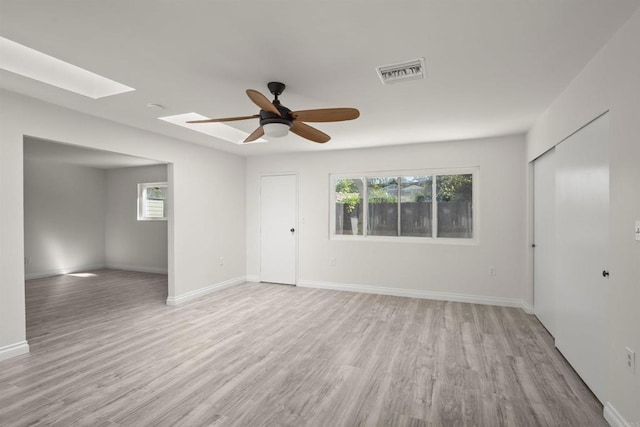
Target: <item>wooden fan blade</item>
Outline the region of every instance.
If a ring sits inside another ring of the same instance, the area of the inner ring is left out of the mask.
[[[261,93],[255,90],[249,89],[246,92],[249,98],[258,106],[263,110],[274,113],[280,116],[281,114],[278,110],[268,98]]]
[[[253,116],[249,116],[235,117],[229,118],[209,119],[188,121],[185,123],[211,123],[220,122],[237,121],[255,118],[259,118],[261,116],[259,115],[251,115]]]
[[[244,141],[244,143],[255,141],[264,135],[264,131],[262,127],[263,126],[260,126],[249,135]]]
[[[331,122],[351,120],[358,118],[360,114],[358,110],[354,108],[330,108],[328,109],[320,109],[296,111],[291,112],[292,117],[297,120],[308,122]]]
[[[319,130],[314,128],[299,121],[294,121],[290,131],[302,137],[317,143],[326,143],[331,139],[330,136],[324,133]]]

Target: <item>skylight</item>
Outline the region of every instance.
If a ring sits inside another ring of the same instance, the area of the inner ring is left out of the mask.
[[[244,140],[249,136],[249,134],[240,130],[222,123],[202,123],[192,124],[186,123],[187,121],[208,119],[209,118],[193,112],[189,113],[163,117],[159,117],[159,119],[194,131],[202,133],[236,144],[242,145]],[[263,142],[267,142],[262,137],[250,143]]]
[[[53,86],[95,99],[136,90],[125,85],[48,55],[0,36],[0,68]]]

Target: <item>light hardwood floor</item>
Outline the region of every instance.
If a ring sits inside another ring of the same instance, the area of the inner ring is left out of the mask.
[[[346,426],[369,425],[392,426],[535,426],[539,425],[578,426],[605,425],[601,406],[553,346],[552,339],[538,321],[519,309],[260,284],[242,284],[176,307],[166,306],[166,276],[99,269],[92,278],[64,276],[28,281],[26,286],[28,338],[32,353],[0,363],[0,426],[44,425],[133,426]]]

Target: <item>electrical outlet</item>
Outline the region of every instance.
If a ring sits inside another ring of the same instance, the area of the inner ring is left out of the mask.
[[[496,276],[496,268],[494,267],[490,267],[489,271],[489,275],[492,276]]]
[[[635,352],[628,347],[624,350],[626,350],[626,367],[631,373],[635,373]]]
[[[336,261],[335,257],[330,257],[329,260],[329,264],[330,266],[334,266],[336,265]]]
[[[636,220],[635,225],[634,232],[635,240],[640,241],[640,220]]]
[[[32,260],[30,257],[25,257],[24,260],[25,265],[27,265],[31,264]]]
[[[219,264],[220,266],[224,266],[224,257],[220,257],[219,260]]]

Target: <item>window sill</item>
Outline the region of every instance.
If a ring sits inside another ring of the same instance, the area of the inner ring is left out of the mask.
[[[469,246],[478,246],[479,242],[477,238],[437,238],[415,237],[376,236],[340,235],[330,234],[330,240],[337,241],[364,242],[404,243],[417,244],[433,244]]]

